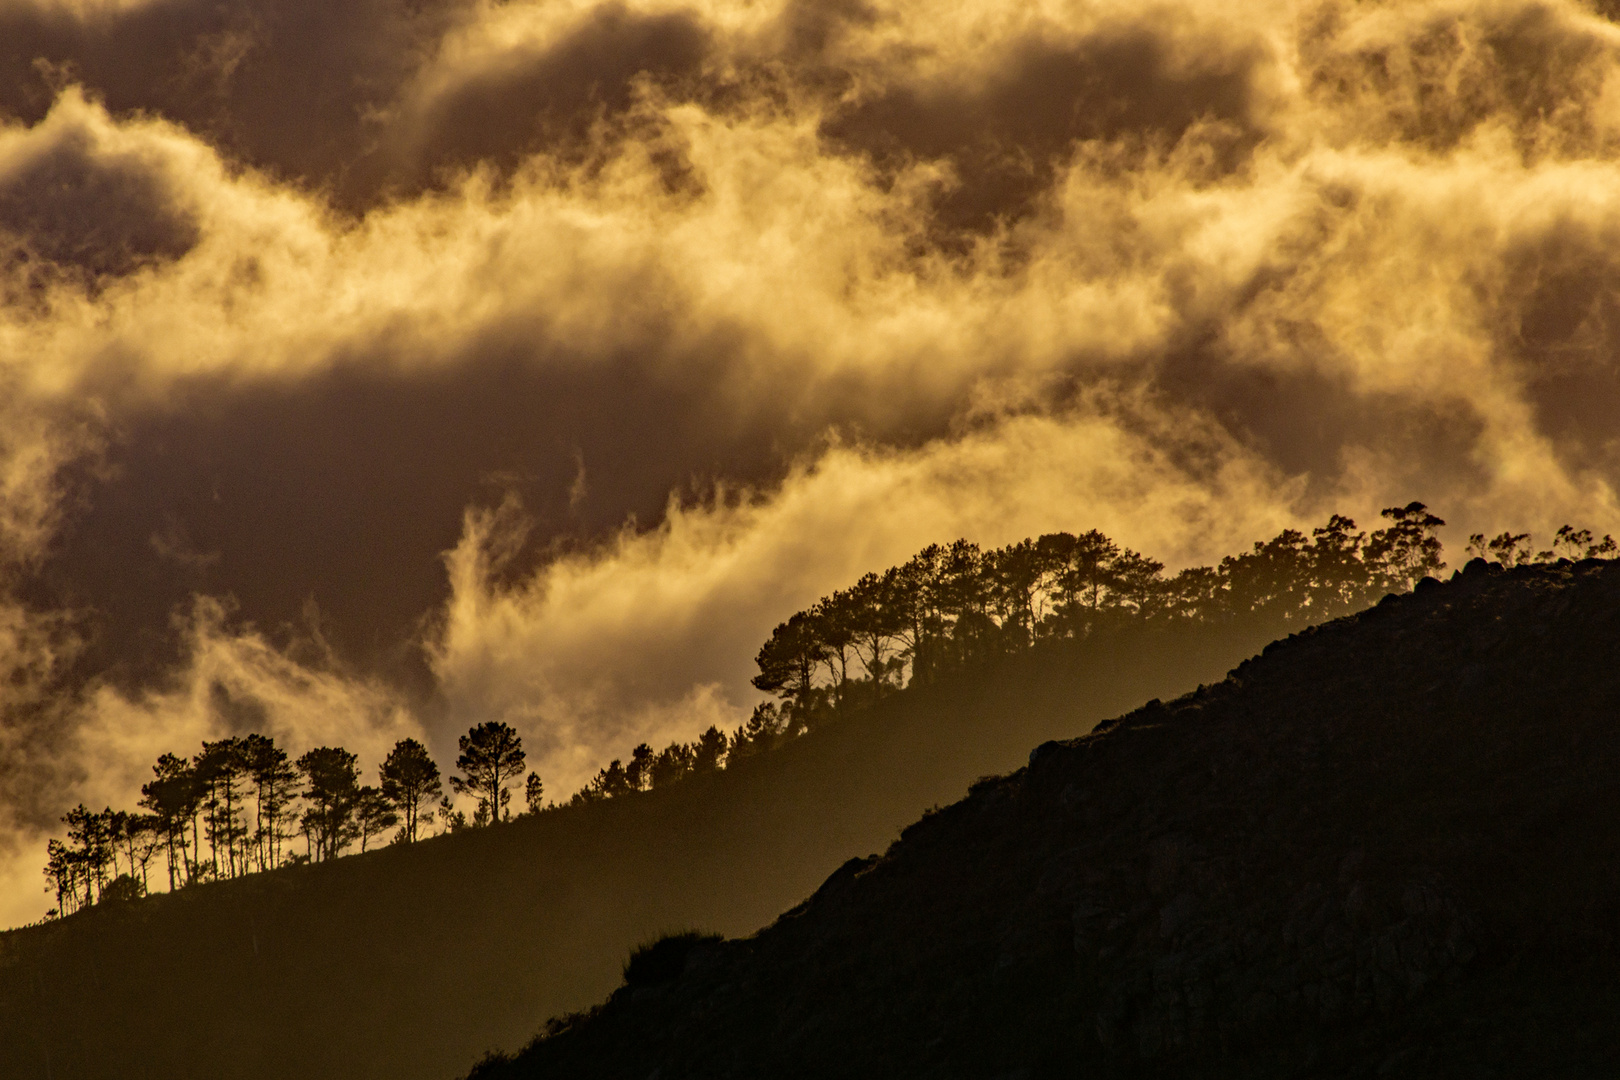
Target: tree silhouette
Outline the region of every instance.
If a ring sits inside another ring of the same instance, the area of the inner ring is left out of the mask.
[[[306,782],[305,799],[310,803],[301,820],[303,830],[310,841],[312,857],[318,862],[334,858],[359,835],[356,819],[360,790],[356,755],[340,748],[318,746],[298,758],[296,765]]]
[[[1429,512],[1424,503],[1414,501],[1403,507],[1387,508],[1380,513],[1392,523],[1388,528],[1374,532],[1367,543],[1366,558],[1369,563],[1381,569],[1390,587],[1410,589],[1422,577],[1438,573],[1446,567],[1441,557],[1442,545],[1433,531],[1445,525],[1445,521]]]
[[[455,808],[448,796],[442,796],[438,805],[437,813],[443,829],[449,833],[454,833],[466,828],[468,824],[465,813]]]
[[[619,759],[614,759],[609,765],[600,770],[595,778],[575,796],[573,801],[577,803],[591,802],[626,794],[633,790],[627,777],[625,768]]]
[[[370,839],[399,824],[399,816],[394,807],[378,788],[367,785],[359,789],[355,804],[355,830],[359,839],[361,853],[365,851]]]
[[[787,725],[775,703],[761,703],[754,708],[749,719],[733,734],[727,760],[728,766],[734,761],[741,760],[773,749],[786,734]]]
[[[240,752],[246,775],[255,795],[255,825],[252,837],[255,854],[261,871],[281,864],[281,842],[289,837],[288,825],[292,806],[298,796],[298,771],[292,764],[286,751],[275,745],[273,739],[259,734],[250,734],[241,739]]]
[[[1042,619],[1042,590],[1049,576],[1048,551],[1033,540],[1028,539],[990,553],[984,562],[993,580],[994,595],[1003,613],[1001,627],[1016,637],[1016,645],[1026,647],[1034,645],[1038,626]]]
[[[126,902],[138,899],[146,894],[146,889],[140,880],[130,873],[124,873],[117,876],[103,889],[98,903],[111,903]]]
[[[1487,543],[1486,549],[1495,560],[1505,566],[1512,567],[1528,562],[1531,557],[1531,537],[1529,533],[1516,534],[1505,531]]]
[[[651,786],[656,789],[670,786],[686,778],[693,770],[694,750],[686,744],[675,742],[659,753],[652,762],[649,771]]]
[[[654,760],[654,753],[648,744],[642,743],[633,748],[630,760],[625,767],[625,777],[631,791],[643,791],[648,789],[652,782],[652,768]]]
[[[405,841],[413,844],[418,838],[419,824],[424,808],[442,796],[441,773],[424,746],[412,737],[398,741],[379,769],[381,795],[396,809],[402,821]]]
[[[61,819],[68,828],[69,854],[71,862],[77,866],[80,886],[84,889],[83,906],[90,906],[105,883],[107,867],[112,860],[115,842],[111,822],[113,811],[109,808],[101,812],[92,812],[82,802]]]
[[[500,821],[509,801],[508,785],[521,775],[525,762],[520,738],[515,730],[503,722],[491,721],[475,726],[459,739],[460,754],[455,765],[465,776],[451,778],[451,787],[459,794],[470,794],[488,806],[489,822]]]
[[[158,832],[158,824],[154,815],[150,815],[117,811],[111,817],[111,830],[115,847],[121,847],[128,864],[130,878],[138,878],[142,895],[148,888],[147,868],[161,842]]]
[[[751,681],[758,690],[778,693],[792,709],[792,715],[807,720],[813,704],[815,670],[822,660],[826,648],[816,637],[816,624],[808,612],[799,612],[777,627],[755,658],[761,673]]]
[[[829,680],[837,707],[842,710],[845,704],[849,662],[853,651],[855,635],[851,594],[836,590],[833,595],[818,602],[809,613],[809,632],[819,644],[819,658],[828,670]]]
[[[189,762],[173,754],[163,754],[154,766],[155,779],[143,785],[140,805],[152,810],[167,849],[169,885],[171,892],[175,887],[177,870],[183,883],[194,879],[187,837],[188,824],[195,840],[196,816],[203,797],[202,789]]]
[[[80,863],[61,840],[51,839],[47,843],[47,861],[43,872],[50,881],[56,897],[56,906],[50,914],[68,915],[78,909],[81,904],[79,893]]]
[[[202,750],[193,761],[197,777],[205,792],[203,806],[206,816],[206,836],[217,875],[235,877],[238,870],[238,846],[248,833],[241,821],[240,786],[245,770],[238,739],[230,738],[213,742],[204,742]]]
[[[531,771],[528,775],[525,785],[525,801],[528,815],[539,814],[543,807],[544,785],[538,773]]]
[[[905,627],[897,595],[898,570],[891,570],[882,575],[870,573],[862,577],[849,592],[851,644],[866,671],[873,700],[879,699],[891,688],[891,676],[899,673],[904,661],[890,659],[904,633]],[[719,752],[722,756],[725,748],[721,745]]]
[[[727,736],[712,724],[700,736],[693,748],[692,770],[697,773],[706,773],[718,770],[722,765],[728,749]]]
[[[1064,572],[1067,593],[1074,596],[1078,604],[1084,606],[1093,620],[1099,615],[1112,590],[1114,580],[1111,572],[1113,563],[1120,553],[1118,546],[1100,531],[1094,529],[1077,537]]]

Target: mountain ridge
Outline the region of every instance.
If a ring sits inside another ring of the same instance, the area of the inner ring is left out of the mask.
[[[805,901],[749,940],[694,945],[679,977],[658,985],[624,986],[595,1010],[561,1020],[516,1058],[480,1064],[474,1080],[526,1080],[531,1077],[838,1076],[1472,1076],[1594,1075],[1620,1067],[1620,997],[1612,970],[1620,928],[1620,847],[1606,823],[1619,811],[1620,732],[1612,720],[1620,703],[1620,564],[1597,560],[1506,570],[1475,560],[1446,584],[1427,578],[1415,592],[1273,644],[1217,682],[1170,702],[1152,701],[1077,739],[1039,745],[1025,767],[912,824],[885,854],[848,862]]]

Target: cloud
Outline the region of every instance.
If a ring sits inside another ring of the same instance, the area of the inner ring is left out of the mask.
[[[610,757],[625,757],[634,742],[689,738],[709,723],[737,726],[759,695],[749,687],[753,656],[776,622],[862,574],[900,563],[928,543],[964,536],[991,547],[1048,531],[1100,528],[1125,542],[1179,562],[1212,560],[1295,519],[1292,485],[1213,426],[1145,401],[1099,394],[1071,412],[987,417],[981,428],[906,451],[837,444],[802,462],[770,493],[719,488],[700,501],[673,501],[655,530],[626,529],[603,548],[556,558],[512,581],[509,568],[531,525],[515,499],[467,514],[462,539],[446,558],[452,593],[432,642],[432,661],[454,725],[494,716],[515,724],[529,742],[532,762],[556,791],[572,792]]]
[[[1620,28],[1582,5],[1544,0],[1437,0],[1421,3],[924,5],[911,0],[320,4],[307,0],[82,4],[13,1],[0,8],[0,666],[0,735],[10,762],[0,815],[35,831],[107,776],[125,797],[153,754],[250,717],[299,740],[353,739],[370,754],[397,731],[422,730],[443,756],[473,718],[513,717],[559,792],[637,741],[685,737],[744,708],[752,652],[773,623],[832,587],[958,533],[992,544],[1051,528],[1099,527],[1168,561],[1205,560],[1280,528],[1421,497],[1465,532],[1620,526],[1616,351]]]

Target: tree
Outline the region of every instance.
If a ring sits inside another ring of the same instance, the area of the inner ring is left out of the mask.
[[[106,870],[113,857],[115,840],[111,823],[113,812],[110,807],[99,813],[90,811],[82,802],[61,819],[68,827],[69,852],[72,861],[79,869],[79,883],[84,890],[83,906],[91,906],[106,882]]]
[[[440,771],[424,746],[415,739],[407,738],[397,742],[379,769],[382,795],[398,812],[403,822],[404,839],[410,844],[418,839],[419,825],[424,809],[442,795]]]
[[[156,815],[130,813],[119,811],[113,815],[112,822],[115,843],[122,847],[129,864],[129,873],[132,878],[138,875],[142,896],[148,888],[147,869],[151,859],[162,844]]]
[[[814,622],[807,612],[799,612],[775,629],[755,658],[760,674],[753,678],[752,685],[763,691],[777,693],[791,709],[792,714],[803,726],[811,709],[814,689],[814,673],[824,654],[824,645],[816,638]]]
[[[436,810],[442,826],[446,832],[453,833],[458,832],[469,826],[464,812],[455,809],[448,796],[442,796]]]
[[[995,596],[1001,609],[1003,631],[1011,634],[1016,646],[1026,647],[1034,645],[1038,627],[1044,615],[1041,609],[1041,599],[1051,571],[1050,544],[1044,547],[1037,541],[1028,539],[989,553],[984,562],[993,580]]]
[[[1445,521],[1429,512],[1424,503],[1413,501],[1404,507],[1385,508],[1380,514],[1392,522],[1388,528],[1374,532],[1366,545],[1365,560],[1380,571],[1388,588],[1411,589],[1421,577],[1437,574],[1444,569],[1441,541],[1434,534],[1436,529],[1445,525]]]
[[[630,790],[640,792],[648,789],[652,782],[652,768],[655,754],[647,743],[640,743],[632,751],[631,758],[625,769],[625,774]]]
[[[699,738],[693,747],[692,771],[699,773],[716,772],[721,767],[728,750],[727,736],[712,724]]]
[[[1583,557],[1593,546],[1593,534],[1587,529],[1575,529],[1570,525],[1566,524],[1557,529],[1552,549],[1562,557],[1577,560]]]
[[[748,721],[733,734],[727,757],[727,764],[771,750],[778,744],[786,733],[787,723],[774,703],[767,702],[756,705]]]
[[[298,797],[297,783],[298,774],[286,751],[275,745],[273,739],[259,734],[250,734],[242,739],[240,751],[246,775],[255,795],[255,820],[251,842],[260,870],[276,867],[281,861],[281,842],[289,836],[286,825],[291,816],[291,806]]]
[[[313,859],[322,861],[334,858],[360,835],[355,818],[360,794],[357,755],[335,747],[318,747],[307,752],[297,760],[296,767],[306,780],[305,798],[310,805],[300,823],[311,842]]]
[[[128,902],[142,897],[147,894],[143,883],[131,874],[126,873],[116,876],[102,891],[99,902],[104,903]]]
[[[202,789],[189,762],[172,754],[163,754],[154,766],[155,779],[142,786],[140,805],[152,811],[167,850],[169,885],[170,891],[175,890],[177,869],[183,871],[180,881],[188,882],[194,878],[193,863],[188,854],[187,827],[189,823],[195,841],[196,816],[203,797]]]
[[[522,772],[526,760],[520,738],[515,730],[504,722],[492,721],[474,726],[459,741],[460,753],[456,765],[466,775],[451,778],[451,787],[459,794],[469,794],[488,803],[491,822],[500,821],[510,799],[508,787]]]
[[[399,824],[399,816],[394,807],[378,788],[367,785],[359,789],[355,804],[355,827],[360,843],[360,851],[365,852],[369,839]]]
[[[693,770],[694,753],[690,745],[675,742],[658,754],[651,764],[649,772],[651,784],[654,789],[667,787],[682,780]]]
[[[246,771],[240,739],[229,738],[213,742],[204,742],[201,753],[194,759],[196,775],[205,792],[203,807],[207,816],[207,836],[217,873],[234,877],[245,870],[245,852],[242,848],[249,832],[241,821],[241,793],[238,787]],[[225,857],[221,861],[221,848]]]
[[[903,565],[885,573],[894,607],[895,624],[899,627],[898,638],[904,645],[905,661],[909,661],[911,683],[932,681],[940,664],[937,655],[945,627],[941,609],[940,584],[947,550],[936,543],[921,550]]]
[[[827,667],[836,705],[841,712],[845,706],[849,659],[854,646],[855,636],[852,599],[847,591],[835,591],[833,595],[818,602],[809,612],[809,632],[819,646],[819,658]]]
[[[538,773],[531,771],[528,775],[525,785],[525,801],[528,815],[539,814],[543,807],[544,785]]]
[[[952,667],[959,666],[984,653],[995,628],[988,611],[991,598],[990,582],[986,574],[985,557],[978,545],[964,539],[958,539],[947,548],[939,562],[933,589],[936,598],[935,609],[947,634],[941,643],[949,646],[948,658],[936,655],[936,661],[945,661]]]
[[[1251,551],[1224,558],[1218,567],[1226,582],[1226,599],[1231,611],[1238,613],[1269,611],[1288,618],[1301,616],[1308,605],[1311,574],[1311,554],[1301,531],[1287,529],[1269,541],[1254,543]]]
[[[1126,548],[1115,558],[1112,570],[1115,610],[1134,616],[1145,616],[1153,613],[1160,600],[1163,583],[1161,575],[1165,565]]]
[[[1496,561],[1507,567],[1514,567],[1529,561],[1531,557],[1531,537],[1529,533],[1515,534],[1505,531],[1487,543],[1485,548]]]
[[[1099,614],[1112,590],[1112,564],[1121,552],[1116,543],[1098,530],[1093,529],[1077,537],[1064,578],[1065,591],[1075,596],[1079,604],[1085,608],[1093,619]]]
[[[70,915],[82,905],[79,892],[80,886],[81,862],[60,840],[52,839],[47,842],[47,861],[44,872],[54,888],[57,903],[52,914]]]
[[[579,804],[594,802],[627,794],[632,790],[623,765],[619,759],[614,759],[608,766],[603,768],[584,788],[573,797],[572,803]]]

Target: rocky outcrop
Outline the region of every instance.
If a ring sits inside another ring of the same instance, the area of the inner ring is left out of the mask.
[[[966,799],[915,822],[884,855],[849,861],[805,902],[750,939],[693,946],[678,977],[622,990],[592,1012],[560,1020],[517,1058],[482,1063],[476,1077],[656,1077],[1435,1076],[1605,1075],[1620,1072],[1620,1001],[1614,981],[1620,895],[1620,565],[1597,561],[1505,570],[1476,561],[1452,578],[1272,645],[1217,684],[1168,704],[1155,701],[1081,739],[1037,747],[1026,769],[976,784]]]

